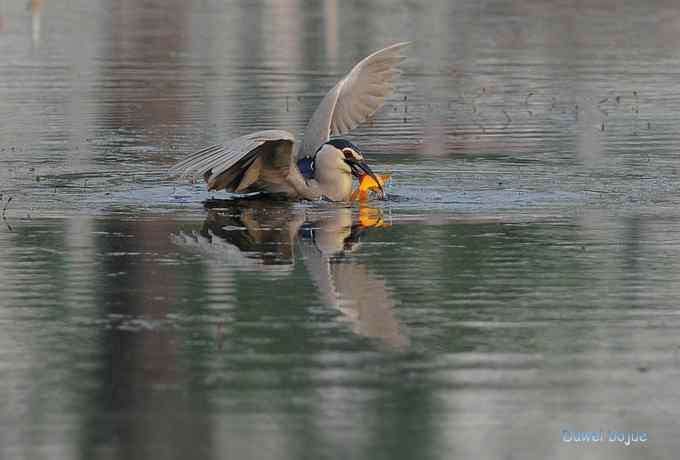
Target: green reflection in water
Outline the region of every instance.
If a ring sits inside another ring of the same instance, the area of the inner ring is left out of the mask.
[[[2,234],[4,287],[2,318],[4,332],[13,337],[14,347],[4,351],[5,376],[11,397],[25,414],[18,419],[17,436],[29,436],[34,444],[44,444],[58,432],[67,446],[77,440],[82,459],[109,453],[119,457],[184,456],[197,451],[206,458],[222,452],[284,456],[322,455],[348,448],[354,455],[365,456],[377,449],[386,457],[435,456],[442,449],[450,449],[448,430],[455,428],[462,435],[476,429],[513,433],[512,426],[489,424],[482,406],[472,411],[471,401],[491,398],[501,421],[526,408],[526,424],[542,420],[534,414],[541,404],[550,404],[574,418],[587,417],[591,409],[603,410],[597,398],[629,398],[630,383],[644,377],[649,370],[676,373],[670,331],[657,328],[677,321],[664,313],[670,304],[662,285],[674,268],[649,264],[652,256],[665,248],[640,241],[640,221],[565,220],[541,222],[451,220],[447,223],[385,221],[379,210],[235,204],[209,211],[203,223],[156,217],[70,221],[27,221]],[[629,235],[628,245],[612,244],[612,233]],[[573,403],[583,391],[594,406]],[[644,336],[662,347],[658,353],[645,345]],[[619,380],[609,381],[606,375],[627,369]],[[597,391],[607,381],[607,394]],[[646,223],[652,235],[656,223]]]

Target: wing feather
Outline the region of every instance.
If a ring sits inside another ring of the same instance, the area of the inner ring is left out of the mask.
[[[404,42],[387,47],[372,54],[361,61],[327,93],[315,111],[305,130],[303,143],[298,154],[298,158],[313,156],[319,146],[325,142],[329,137],[344,134],[366,120],[383,107],[384,101],[393,91],[393,82],[399,74],[396,66],[405,59],[400,52],[410,43]]]
[[[219,190],[224,189],[231,192],[262,190],[278,193],[287,193],[290,189],[285,180],[290,171],[290,167],[294,162],[293,146],[295,139],[290,132],[279,130],[268,130],[253,133],[231,140],[221,145],[214,145],[200,150],[174,165],[169,172],[175,175],[194,178],[203,177],[207,183],[209,190]]]

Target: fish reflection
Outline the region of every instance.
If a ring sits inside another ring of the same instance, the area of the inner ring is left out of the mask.
[[[245,204],[236,201],[225,208],[210,210],[201,231],[190,234],[182,233],[172,236],[175,243],[198,250],[212,258],[217,258],[239,269],[252,269],[281,275],[292,271],[297,259],[301,258],[324,304],[342,312],[342,320],[349,324],[353,332],[359,335],[380,340],[391,347],[402,349],[409,345],[409,340],[394,313],[394,302],[384,279],[371,270],[365,263],[349,255],[360,247],[360,238],[373,229],[385,226],[381,210],[363,207],[357,212],[349,207],[312,210],[285,203],[279,204],[249,202]]]

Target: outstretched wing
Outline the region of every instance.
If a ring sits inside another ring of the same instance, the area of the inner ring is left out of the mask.
[[[197,177],[202,176],[208,185],[208,190],[224,190],[237,193],[257,191],[292,194],[293,190],[286,179],[295,163],[293,147],[295,139],[290,132],[279,130],[269,130],[252,133],[232,140],[224,144],[208,147],[193,154],[173,166],[170,170],[172,174],[188,177]]]
[[[370,117],[383,106],[385,98],[393,92],[393,81],[399,73],[395,66],[405,59],[401,54],[401,50],[410,43],[404,42],[387,47],[372,54],[361,61],[327,93],[315,111],[305,130],[303,143],[297,157],[312,157],[320,145],[327,141],[330,136],[340,135],[349,131]]]

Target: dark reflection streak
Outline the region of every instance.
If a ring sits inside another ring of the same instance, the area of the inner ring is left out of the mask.
[[[623,297],[625,299],[624,304],[632,307],[642,307],[638,289],[634,288],[642,284],[640,274],[644,272],[641,269],[639,261],[641,256],[641,250],[640,243],[643,237],[642,220],[640,216],[635,216],[627,219],[626,225],[626,241],[622,271],[626,287],[633,289],[625,289]]]
[[[176,295],[176,272],[171,266],[161,265],[148,254],[167,253],[172,247],[167,238],[157,238],[169,233],[162,221],[147,224],[133,221],[108,221],[99,229],[101,233],[133,235],[130,239],[101,238],[96,242],[97,252],[105,255],[98,283],[96,303],[100,318],[108,320],[108,327],[102,331],[99,344],[97,367],[91,376],[95,388],[83,405],[88,408],[82,420],[80,447],[80,458],[87,459],[106,457],[123,459],[174,458],[213,458],[212,428],[205,392],[193,392],[192,383],[203,379],[194,366],[189,368],[183,363],[179,345],[184,337],[165,322]],[[171,0],[164,3],[140,7],[134,2],[112,3],[104,8],[98,20],[109,37],[102,62],[149,62],[172,64],[182,46],[186,2]],[[122,129],[147,133],[159,125],[177,124],[176,81],[168,77],[138,87],[136,104],[141,104],[139,115],[133,111],[129,100],[121,100],[115,86],[105,87],[99,96],[108,103],[100,105],[97,127],[105,133]],[[108,65],[100,70],[113,73],[110,79],[124,78],[122,67]],[[163,143],[162,134],[157,141]]]
[[[134,234],[135,238],[127,241],[102,239],[97,242],[98,250],[105,253],[120,254],[106,259],[99,284],[97,304],[102,307],[101,316],[116,318],[102,334],[99,344],[100,349],[97,369],[93,377],[96,387],[93,399],[87,406],[91,407],[84,420],[81,459],[98,458],[103,449],[111,453],[111,457],[123,459],[212,457],[211,420],[207,415],[205,392],[192,392],[190,382],[203,378],[191,374],[182,362],[178,347],[182,337],[163,322],[170,310],[172,300],[178,295],[173,291],[175,273],[172,268],[161,266],[136,254],[146,251],[166,252],[170,250],[169,242],[156,236],[167,232],[162,222],[139,227],[133,223],[108,223],[100,230],[109,233]],[[107,273],[127,273],[119,277],[108,277]],[[189,388],[188,395],[179,388]]]
[[[57,321],[65,319],[69,313],[64,302],[64,292],[58,288],[66,284],[66,277],[63,268],[65,264],[64,249],[64,229],[51,227],[53,234],[44,237],[43,245],[57,250],[47,255],[42,254],[30,254],[29,256],[33,263],[38,264],[42,261],[46,262],[46,270],[33,276],[33,280],[36,284],[47,283],[53,283],[54,287],[50,297],[54,303],[53,307],[49,312],[50,318]],[[31,426],[37,426],[43,421],[46,410],[50,403],[45,397],[46,386],[33,384],[28,386],[30,393],[27,399],[29,405],[27,413],[31,420]],[[12,235],[16,247],[30,247],[30,236],[34,229],[19,226],[16,233]],[[46,432],[39,430],[31,430],[26,435],[25,446],[31,446],[43,444],[46,440]],[[30,382],[40,382],[42,377],[42,368],[33,368],[29,377]],[[26,361],[30,363],[30,358],[22,356]],[[56,344],[56,349],[62,344]]]
[[[134,80],[135,99],[123,98],[115,85],[101,87],[99,110],[96,122],[97,128],[103,131],[97,137],[110,138],[110,132],[144,133],[144,145],[157,144],[168,150],[168,137],[164,130],[176,126],[181,108],[179,102],[184,79],[178,73],[166,73],[154,74],[152,79],[145,75],[147,65],[172,66],[177,64],[177,55],[182,50],[184,37],[183,28],[186,14],[186,3],[176,0],[139,8],[134,4],[109,4],[104,12],[103,27],[113,39],[105,41],[109,46],[101,53],[107,55],[103,62],[119,62],[125,65],[103,64],[99,70],[104,80],[110,80],[119,84],[130,83],[131,70],[139,70],[140,76]],[[115,136],[116,140],[109,144],[115,148],[116,161],[128,160],[122,148],[130,146],[130,138]],[[109,154],[105,159],[94,158],[98,161],[110,161]]]
[[[436,427],[437,417],[433,417],[439,410],[436,397],[422,385],[401,385],[392,393],[382,393],[380,398],[373,403],[377,421],[377,429],[374,438],[376,445],[372,447],[371,451],[379,449],[383,450],[384,458],[428,458],[423,452],[431,453],[436,450],[438,431]],[[394,377],[400,381],[407,382],[413,378],[405,371],[400,375]],[[409,443],[394,442],[385,444],[384,439],[400,440],[409,439]],[[459,415],[465,418],[465,413]],[[449,414],[455,416],[459,414]]]
[[[225,336],[224,327],[225,321],[221,320],[218,324],[217,326],[215,340],[215,346],[217,351],[223,351],[224,349]]]

